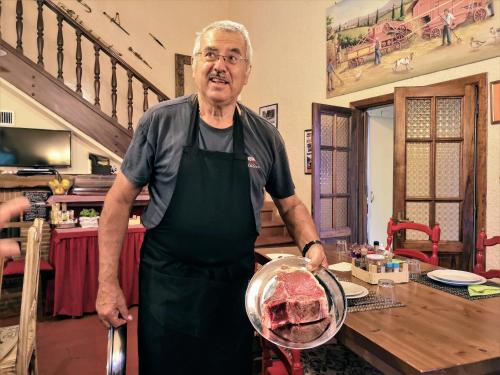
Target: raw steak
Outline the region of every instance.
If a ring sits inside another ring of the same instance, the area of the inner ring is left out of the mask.
[[[276,286],[272,295],[264,301],[263,306],[262,323],[264,327],[274,330],[279,327],[289,324],[300,324],[318,321],[324,318],[328,317],[328,303],[325,292],[319,283],[310,272],[306,271],[298,270],[289,272],[279,272],[276,277]]]
[[[292,341],[298,343],[307,343],[312,341],[316,339],[322,335],[329,326],[331,319],[332,318],[328,317],[316,322],[303,324],[303,325],[288,324],[280,327],[273,331],[276,335],[281,337],[287,340]]]

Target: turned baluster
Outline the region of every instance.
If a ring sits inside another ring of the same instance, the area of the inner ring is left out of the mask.
[[[16,30],[17,38],[16,49],[22,53],[23,53],[22,41],[23,27],[23,7],[22,0],[17,0],[16,7]]]
[[[148,87],[144,82],[143,87],[144,93],[143,108],[143,112],[146,112],[148,108]]]
[[[94,71],[94,80],[95,102],[95,106],[100,107],[100,97],[99,99],[100,91],[100,68],[99,55],[100,49],[99,45],[95,44],[94,45],[95,56]]]
[[[76,76],[77,80],[76,85],[76,92],[81,95],[82,93],[81,87],[82,87],[81,83],[82,75],[82,58],[81,39],[82,32],[78,29],[76,31],[77,40],[76,53]]]
[[[64,81],[63,76],[63,62],[64,58],[63,51],[63,33],[62,26],[63,18],[60,14],[57,17],[57,25],[58,29],[57,38],[57,63],[58,67],[57,78],[59,80]]]
[[[37,0],[38,7],[37,30],[37,41],[38,57],[37,64],[42,67],[44,67],[43,56],[44,41],[43,34],[44,29],[43,12],[43,6],[44,0]]]
[[[112,104],[112,118],[116,120],[117,120],[117,113],[116,109],[117,101],[117,84],[116,69],[116,65],[117,61],[115,58],[111,58],[112,68],[112,77],[111,82],[112,92],[111,96]]]
[[[131,71],[127,71],[128,81],[128,130],[133,130],[132,124],[133,110],[133,94],[132,81],[133,75]]]

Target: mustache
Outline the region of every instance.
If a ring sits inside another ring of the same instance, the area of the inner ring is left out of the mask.
[[[216,78],[229,82],[229,78],[228,78],[226,73],[223,71],[213,70],[215,71],[210,72],[208,76],[208,79]]]

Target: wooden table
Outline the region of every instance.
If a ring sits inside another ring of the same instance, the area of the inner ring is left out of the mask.
[[[385,374],[487,374],[500,373],[500,297],[470,301],[415,282],[396,285],[397,298],[407,306],[404,307],[349,313],[343,326],[336,337],[339,341]],[[260,248],[256,250],[262,253],[300,253],[296,247],[283,247],[279,248]],[[327,256],[330,264],[335,262],[334,247],[327,245]],[[352,276],[352,281],[371,289],[376,288]],[[339,272],[338,275],[347,280],[351,279],[351,272]],[[430,270],[431,265],[422,265]]]

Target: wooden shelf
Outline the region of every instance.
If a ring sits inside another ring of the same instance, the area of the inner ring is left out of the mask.
[[[11,174],[0,174],[0,188],[6,189],[29,188],[45,188],[49,190],[48,182],[56,177],[53,175],[45,175],[23,176],[19,176]],[[61,175],[63,178],[67,178],[72,182],[75,176]]]
[[[52,195],[47,201],[48,204],[59,203],[67,203],[73,206],[87,205],[90,203],[98,203],[103,204],[105,197],[105,195],[93,195],[89,196],[85,195],[73,195],[69,194],[67,195]],[[134,204],[135,206],[140,205],[147,205],[149,201],[149,195],[145,194],[141,194],[137,196]]]

